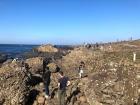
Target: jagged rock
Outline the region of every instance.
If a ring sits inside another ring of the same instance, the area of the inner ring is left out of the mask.
[[[127,67],[126,67],[128,71],[122,72],[116,72],[109,71],[105,73],[104,72],[93,74],[92,77],[88,77],[91,79],[87,80],[87,85],[85,85],[85,94],[87,99],[90,104],[91,105],[96,105],[95,102],[96,102],[103,105],[109,104],[112,105],[121,105],[119,104],[126,105],[130,105],[134,104],[134,100],[136,100],[139,94],[137,91],[139,82],[137,81],[135,77],[135,73],[137,69],[135,68],[133,68],[133,71],[129,70],[131,68]],[[120,75],[123,75],[122,78],[119,78]],[[117,70],[118,71],[120,68],[117,69]],[[119,79],[119,80],[117,79],[118,77]],[[130,72],[132,73],[127,73]],[[123,68],[125,68],[124,66]]]
[[[0,69],[0,95],[2,102],[3,100],[2,104],[5,105],[25,105],[25,103],[26,103],[29,91],[28,87],[29,77],[28,78],[26,70],[22,69],[21,68],[18,64],[19,63],[12,63],[8,65],[3,65]]]
[[[113,105],[121,105],[119,104],[126,105],[131,105],[138,99],[139,91],[139,85],[140,87],[139,80],[139,63],[134,64],[131,59],[129,60],[130,53],[129,53],[125,51],[126,56],[123,55],[124,51],[123,49],[119,48],[118,49],[120,50],[116,50],[117,46],[113,44],[112,48],[114,49],[110,52],[111,51],[102,52],[104,51],[94,51],[91,49],[86,49],[82,47],[78,48],[76,48],[69,53],[60,60],[58,62],[59,65],[62,65],[61,68],[65,73],[67,75],[73,80],[76,82],[76,78],[78,75],[78,68],[80,61],[84,61],[85,63],[85,68],[84,73],[89,75],[88,79],[90,80],[83,79],[79,82],[77,86],[80,88],[80,91],[84,91],[85,97],[86,95],[87,100],[90,105],[108,105],[106,104]],[[78,95],[77,97],[76,95],[77,99],[79,99]]]
[[[51,72],[56,72],[60,71],[60,69],[55,63],[51,63],[47,65],[49,68]]]
[[[30,71],[34,74],[42,71],[43,65],[43,58],[41,57],[36,57],[34,58],[30,58],[25,61],[29,66],[30,67]]]
[[[89,50],[85,48],[81,47],[80,48],[76,48],[70,52],[70,53],[65,56],[63,56],[63,57],[58,63],[58,65],[62,65],[61,67],[63,71],[64,69],[65,74],[66,74],[70,77],[72,78],[78,75],[78,68],[80,64],[81,61],[85,62],[86,63],[87,63],[89,59],[93,59],[88,57],[91,57],[93,54],[93,52],[90,48]],[[88,73],[87,70],[89,68],[87,65],[84,71],[84,73]],[[91,66],[92,68],[92,65]],[[67,72],[68,71],[70,72]]]
[[[132,53],[131,52],[127,53],[127,51],[122,50],[121,52],[122,48],[116,45],[112,45],[112,50],[109,51],[105,50],[104,51],[89,49],[81,47],[70,51],[69,54],[68,54],[61,59],[49,64],[48,67],[49,65],[50,70],[56,72],[56,66],[59,65],[64,72],[68,77],[70,77],[71,84],[67,89],[67,93],[68,105],[139,105],[140,84],[139,80],[140,80],[139,72],[140,74],[139,67],[139,62],[137,62],[133,63],[131,58],[132,57],[128,55]],[[0,68],[0,76],[4,77],[6,73],[6,79],[4,79],[0,80],[0,83],[2,80],[2,84],[0,84],[0,97],[3,96],[0,100],[0,104],[4,103],[4,104],[9,104],[9,99],[12,104],[13,104],[18,100],[18,96],[23,97],[22,99],[24,99],[24,92],[29,94],[26,90],[27,87],[20,84],[21,86],[16,88],[17,84],[22,82],[20,82],[21,80],[24,85],[23,79],[27,77],[27,75],[23,77],[21,76],[25,73],[18,72],[24,70],[15,62],[12,63],[9,63],[2,65],[2,71]],[[43,90],[44,88],[43,83],[38,84],[34,87],[36,91],[32,93],[35,94],[35,100],[34,105],[38,105],[38,103],[48,105],[56,105],[58,104],[57,93],[58,88],[57,87],[58,79],[59,77],[57,73],[52,73],[51,79],[50,90],[52,97],[51,101],[45,100],[44,96],[45,94]],[[35,58],[28,59],[27,58],[26,63],[28,63],[31,68],[31,72],[35,74],[41,71],[42,67],[43,59],[42,57],[37,57]],[[78,77],[78,70],[79,64],[82,60],[85,64],[84,74],[88,75],[80,79],[76,77]],[[8,91],[7,92],[8,95],[4,96],[5,95],[4,91]],[[9,97],[13,97],[12,99],[6,98],[9,94]],[[115,49],[118,47],[119,51]],[[9,93],[15,93],[14,94],[14,95]],[[24,91],[22,93],[22,88]],[[11,90],[11,88],[14,89],[14,90]],[[4,89],[7,88],[7,90]],[[8,90],[9,90],[10,88],[10,92]],[[17,88],[18,91],[16,91]],[[4,85],[7,84],[6,86]],[[20,95],[18,94],[21,93]]]
[[[58,49],[53,46],[49,44],[45,45],[43,45],[38,47],[37,50],[39,52],[52,52],[50,53],[54,52],[58,52]]]

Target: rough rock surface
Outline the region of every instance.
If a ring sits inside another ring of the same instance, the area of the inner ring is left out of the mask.
[[[75,49],[70,51],[70,53],[65,56],[64,55],[62,59],[58,61],[58,65],[61,65],[61,69],[65,72],[66,72],[67,75],[71,77],[73,77],[77,76],[78,72],[78,67],[81,61],[86,62],[84,63],[88,63],[88,60],[94,58],[91,56],[94,56],[94,54],[89,48],[89,50],[85,48],[79,47],[81,48],[75,48]],[[89,68],[88,67],[87,65],[85,69]],[[90,65],[91,67],[93,66],[91,65]]]
[[[33,57],[35,58],[30,58],[25,61],[29,66],[30,68],[30,72],[34,74],[37,73],[41,72],[43,67],[42,66],[43,62],[43,58],[41,57]]]
[[[54,52],[58,52],[58,49],[53,46],[54,45],[46,44],[48,45],[43,45],[38,47],[37,50],[39,52],[50,52],[50,53]]]
[[[44,89],[44,85],[41,80],[30,89],[30,97],[25,97],[31,99],[27,105],[58,105],[58,99],[57,94],[58,90],[57,85],[59,76],[56,71],[57,64],[61,68],[60,70],[64,71],[64,74],[70,78],[71,84],[67,89],[67,95],[66,97],[67,101],[67,105],[140,105],[140,50],[133,46],[129,47],[122,43],[119,44],[108,44],[104,46],[104,50],[100,49],[96,49],[81,47],[73,49],[75,50],[70,50],[68,54],[62,57],[62,59],[53,60],[54,62],[48,65],[53,72],[51,78],[50,89],[51,95],[51,99],[45,99],[44,94],[45,96]],[[1,79],[2,84],[0,84],[1,89],[0,91],[1,95],[0,104],[5,103],[3,105],[10,104],[6,102],[10,102],[8,97],[14,97],[13,100],[17,103],[14,105],[19,105],[21,104],[15,96],[19,96],[25,100],[21,102],[23,102],[27,100],[23,97],[28,94],[27,87],[24,82],[24,79],[28,81],[27,76],[23,76],[25,74],[20,72],[16,63],[10,63],[9,63],[2,66],[2,69],[0,69],[0,77],[4,78],[6,73],[6,76],[9,72],[11,76],[6,79]],[[31,71],[34,75],[42,69],[43,57],[37,57],[35,58],[27,59],[26,62],[31,67]],[[83,69],[84,73],[83,78],[80,79],[78,76],[78,68],[82,60],[85,64],[85,68]],[[133,62],[133,54],[134,50],[137,54],[136,62]],[[8,86],[12,91],[5,93]],[[16,94],[17,93],[18,95],[13,95],[9,92]],[[19,83],[18,85],[14,85],[14,83]],[[33,80],[34,82],[37,78]],[[15,87],[20,85],[20,87]],[[41,75],[39,78],[41,79]],[[15,80],[16,82],[12,82]],[[11,65],[12,64],[12,68]]]
[[[135,50],[131,48],[123,49],[123,45],[121,50],[120,46],[119,49],[119,53],[116,47],[118,45],[115,45],[115,50],[111,51],[99,51],[101,50],[96,51],[89,49],[81,48],[77,48],[72,51],[67,55],[62,58],[63,59],[57,62],[62,65],[62,69],[72,80],[73,78],[78,76],[78,69],[79,63],[80,61],[84,61],[86,66],[84,72],[84,73],[88,75],[88,79],[84,81],[83,85],[80,87],[83,87],[82,91],[83,90],[89,104],[92,105],[133,105],[134,103],[138,103],[140,84],[140,80],[139,55],[137,58],[137,62],[133,62],[133,58],[132,55]],[[136,50],[137,54],[138,56],[140,52]]]
[[[89,105],[97,105],[94,103],[97,103],[103,105],[132,105],[136,102],[138,101],[139,93],[138,91],[140,83],[136,76],[138,75],[138,68],[132,68],[125,66],[127,67],[122,66],[124,67],[119,67],[113,70],[108,68],[107,72],[106,70],[105,72],[104,70],[97,73],[91,75],[87,81],[85,87],[85,93],[89,103],[91,104]]]
[[[3,65],[0,69],[0,98],[1,96],[0,101],[0,105],[25,105],[26,101],[26,97],[28,96],[28,89],[27,85],[29,80],[28,75],[27,77],[28,74],[23,67],[22,70],[18,63],[11,63],[8,65]]]

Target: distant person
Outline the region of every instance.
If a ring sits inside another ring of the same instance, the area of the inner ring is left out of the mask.
[[[80,63],[79,70],[79,78],[82,78],[84,71],[83,71],[85,68],[85,64],[82,60]]]
[[[63,72],[61,70],[59,73],[60,79],[58,81],[58,95],[59,101],[59,105],[65,105],[66,103],[65,96],[66,98],[66,87],[70,85],[70,82],[68,77],[64,76]]]
[[[30,68],[28,63],[24,63],[24,66],[27,71],[29,71]]]
[[[28,63],[24,63],[24,66],[27,73],[28,73],[28,78],[29,76],[31,80],[32,75],[30,71],[31,66],[30,68]]]
[[[43,61],[43,74],[41,75],[44,75],[46,67],[51,61],[51,58],[45,58]]]
[[[87,44],[86,47],[88,49],[90,49],[92,47],[91,44]]]
[[[79,67],[79,72],[78,70],[79,76],[79,78],[82,78],[83,70],[81,64]]]
[[[43,64],[43,79],[45,86],[45,91],[46,95],[45,93],[45,98],[48,99],[50,95],[49,88],[50,83],[51,79],[51,71],[50,71],[48,66],[45,64]]]
[[[99,44],[97,42],[96,44],[96,48],[99,48]]]

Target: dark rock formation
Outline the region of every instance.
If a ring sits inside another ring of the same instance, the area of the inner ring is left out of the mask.
[[[1,63],[5,62],[8,58],[9,57],[5,54],[0,53],[0,63]]]
[[[30,72],[33,73],[33,74],[42,72],[43,68],[43,58],[41,57],[33,57],[35,58],[30,58],[25,61],[29,66],[30,68]]]

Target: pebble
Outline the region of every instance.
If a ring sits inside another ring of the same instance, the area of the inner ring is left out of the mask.
[[[83,103],[85,103],[87,101],[85,96],[82,96],[78,99]]]
[[[44,104],[45,100],[46,99],[42,96],[39,96],[37,100],[38,104]]]

